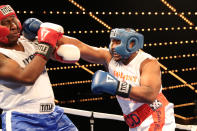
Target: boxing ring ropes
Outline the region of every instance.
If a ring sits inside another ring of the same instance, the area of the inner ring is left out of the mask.
[[[80,110],[71,108],[61,107],[65,110],[63,111],[68,114],[81,116],[90,118],[90,131],[94,131],[94,120],[95,118],[100,119],[105,119],[114,120],[123,121],[124,123],[124,119],[123,116],[120,115],[110,114],[98,112],[89,111],[85,110]],[[186,125],[176,124],[176,128],[178,129],[192,131],[196,131],[197,129],[197,125]]]

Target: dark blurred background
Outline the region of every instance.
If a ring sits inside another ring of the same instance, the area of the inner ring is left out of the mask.
[[[1,0],[0,5],[5,4],[11,5],[15,10],[22,24],[27,18],[33,17],[37,18],[44,22],[51,22],[59,24],[63,26],[65,31],[65,35],[75,37],[84,42],[90,45],[98,47],[108,47],[110,41],[109,38],[109,33],[111,28],[120,27],[130,27],[143,34],[145,38],[145,44],[143,50],[151,54],[157,58],[161,64],[168,68],[166,72],[162,67],[161,69],[162,73],[163,91],[164,95],[175,105],[176,123],[183,124],[197,124],[195,117],[197,116],[196,99],[196,94],[194,90],[185,85],[179,80],[167,72],[171,71],[190,84],[196,89],[197,82],[197,78],[196,74],[197,70],[197,33],[195,28],[197,24],[197,1],[195,0],[179,1],[181,0],[170,1],[168,0],[169,4],[177,10],[173,11],[166,6],[162,0],[89,0],[55,0],[57,1],[44,0],[40,1],[36,0],[21,1],[13,0]],[[75,64],[62,64],[50,60],[47,65],[48,71],[58,105],[65,107],[73,108],[92,111],[121,115],[122,113],[118,103],[114,96],[104,95],[97,96],[92,94],[90,88],[92,75]],[[104,131],[108,130],[125,131],[129,130],[124,122],[113,120],[95,119],[95,123],[94,127],[95,131]],[[81,131],[86,131],[90,130],[89,118],[67,114]],[[81,60],[80,59],[79,64],[94,72],[100,69],[105,70],[103,65],[92,64]],[[98,18],[108,26],[105,26],[90,16],[90,12]],[[181,15],[184,15],[186,19],[181,18]],[[191,22],[190,24],[187,20]]]

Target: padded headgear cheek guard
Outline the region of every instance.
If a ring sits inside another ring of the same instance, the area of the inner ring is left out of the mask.
[[[123,60],[124,59],[128,58],[131,54],[137,51],[142,48],[143,48],[144,40],[144,36],[141,34],[137,32],[132,29],[126,30],[127,29],[123,29],[115,28],[116,29],[112,29],[110,35],[110,39],[114,39],[122,41],[121,42],[119,46],[115,47],[116,54],[117,53],[122,56]],[[136,43],[130,48],[130,43],[132,42]],[[110,52],[111,50],[111,43],[109,46]]]

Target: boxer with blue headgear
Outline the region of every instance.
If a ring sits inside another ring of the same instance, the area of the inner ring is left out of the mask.
[[[110,35],[110,39],[120,40],[121,42],[119,46],[115,47],[116,54],[117,52],[123,59],[127,59],[131,54],[137,51],[142,48],[143,48],[144,40],[144,36],[141,34],[137,32],[132,29],[114,28],[116,29],[112,29]],[[131,47],[130,48],[130,43],[132,42],[136,43]],[[109,45],[110,52],[112,52],[111,49],[112,44]]]
[[[155,130],[153,129],[161,130],[166,129],[172,131],[174,131],[176,126],[175,122],[173,104],[168,102],[168,101],[162,93],[162,88],[161,73],[160,66],[156,58],[140,49],[143,48],[144,40],[143,35],[131,29],[116,28],[112,30],[110,36],[111,42],[108,49],[100,47],[96,47],[85,43],[75,38],[63,36],[60,43],[67,43],[72,44],[76,46],[80,49],[80,54],[82,59],[88,62],[97,64],[101,64],[105,67],[106,71],[99,70],[94,73],[92,79],[91,85],[91,89],[92,93],[98,95],[107,94],[115,96],[122,110],[123,116],[125,121],[129,128],[129,131],[138,130]]]

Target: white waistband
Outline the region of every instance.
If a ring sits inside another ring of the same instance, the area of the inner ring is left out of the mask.
[[[50,113],[54,111],[55,105],[54,103],[35,103],[33,104],[28,104],[19,106],[15,108],[9,109],[8,110],[4,109],[3,112],[12,111],[20,112],[22,113],[35,114],[33,113],[38,114],[46,114]]]

